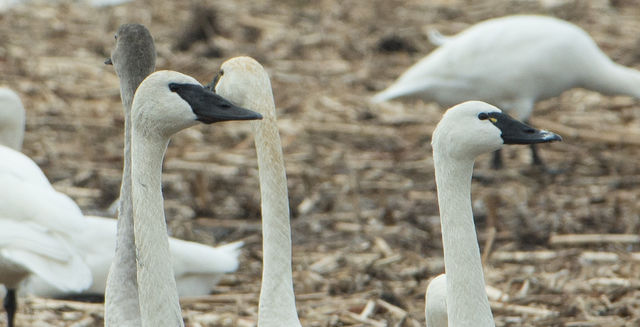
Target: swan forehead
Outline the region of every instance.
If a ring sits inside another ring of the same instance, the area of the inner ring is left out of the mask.
[[[226,61],[222,64],[221,68],[225,73],[230,72],[250,73],[256,74],[260,73],[264,70],[261,64],[254,59],[246,56],[232,58]]]
[[[475,119],[479,113],[487,113],[496,112],[501,113],[502,111],[498,108],[490,104],[480,101],[468,101],[457,105],[447,110],[447,111],[443,117],[443,120],[448,119],[454,119],[456,120],[463,119],[463,117],[473,118]]]
[[[148,85],[152,85],[155,87],[162,85],[169,85],[170,83],[189,84],[201,85],[196,79],[190,76],[175,71],[162,70],[153,73],[143,80],[143,84]]]

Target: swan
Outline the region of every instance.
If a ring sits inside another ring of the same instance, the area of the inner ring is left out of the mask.
[[[254,132],[258,162],[261,196],[262,227],[263,239],[263,267],[261,289],[259,301],[258,327],[294,327],[301,326],[296,310],[293,286],[291,259],[291,235],[287,183],[281,143],[276,121],[276,111],[269,76],[262,66],[251,57],[236,57],[224,62],[212,85],[217,93],[237,105],[259,112],[263,117],[262,121],[251,122]]]
[[[437,316],[432,320],[427,316],[427,323],[437,322],[431,327],[442,326],[442,306],[446,306],[448,326],[495,326],[486,293],[479,249],[473,218],[470,195],[471,191],[471,180],[474,162],[478,155],[500,149],[503,144],[533,144],[561,140],[559,135],[546,131],[534,129],[502,113],[500,109],[481,101],[468,101],[455,106],[446,111],[432,135],[432,143],[438,201],[441,220],[446,279],[443,275],[434,279],[428,287],[426,313],[435,312]],[[446,300],[442,299],[442,288],[446,288]]]
[[[615,94],[628,95],[640,100],[640,71],[635,70],[615,63],[602,52],[592,38],[583,30],[574,24],[552,17],[529,15],[517,15],[491,19],[474,25],[454,36],[443,37],[432,31],[431,38],[439,47],[408,69],[390,86],[373,96],[372,101],[376,103],[402,97],[415,97],[448,107],[467,100],[478,100],[494,104],[519,120],[527,121],[531,115],[535,102],[556,96],[569,89],[580,87],[610,95]],[[542,163],[536,152],[532,152],[534,163]],[[498,157],[494,158],[494,168],[502,165]]]
[[[0,281],[7,289],[4,301],[4,307],[7,313],[8,326],[14,326],[14,318],[17,307],[16,290],[21,282],[31,274],[37,275],[50,284],[63,291],[80,291],[91,285],[91,272],[79,253],[72,246],[72,236],[83,229],[83,217],[79,209],[71,199],[53,189],[40,169],[32,160],[12,147],[21,147],[23,137],[2,133],[2,138],[7,137],[11,147],[0,145],[0,205]],[[1,89],[0,96],[3,112],[0,116],[4,116],[5,109],[19,111],[23,113],[20,119],[14,120],[15,124],[24,126],[24,109],[18,96],[11,90]]]
[[[138,290],[141,326],[184,326],[181,313],[175,279],[171,267],[167,264],[170,257],[167,229],[164,214],[161,179],[163,157],[171,136],[181,130],[201,122],[207,124],[232,120],[253,120],[263,118],[259,114],[232,104],[220,96],[206,89],[192,77],[173,71],[158,71],[148,76],[138,87],[134,95],[131,112],[131,199],[133,218]]]
[[[92,216],[85,216],[82,232],[72,236],[71,245],[89,267],[92,277],[92,284],[84,290],[70,289],[59,289],[38,275],[32,274],[20,284],[20,293],[32,294],[44,297],[62,297],[70,295],[104,295],[107,274],[115,253],[117,221],[111,218]],[[178,292],[180,296],[198,296],[208,294],[215,286],[223,273],[233,272],[237,269],[239,252],[242,242],[236,242],[215,248],[203,244],[170,238],[169,242]],[[21,152],[25,123],[25,111],[19,96],[9,88],[0,88],[0,144]],[[6,172],[10,171],[24,180],[30,180],[52,190],[49,181],[35,163],[26,157],[13,155],[5,158],[14,158],[15,160],[5,160],[0,163],[0,170]]]
[[[238,257],[242,242],[235,242],[217,247],[213,247],[198,243],[186,241],[170,237],[169,242],[173,269],[179,297],[208,295],[214,288],[223,274],[236,271],[238,266]],[[20,289],[23,293],[56,298],[72,295],[103,295],[105,290],[108,272],[114,257],[116,240],[117,220],[110,218],[94,216],[85,216],[85,228],[83,232],[75,236],[73,241],[74,245],[90,268],[93,279],[91,286],[80,292],[66,292],[53,287],[37,275],[32,275],[24,281]]]
[[[135,91],[141,82],[155,70],[156,54],[152,36],[146,27],[140,24],[122,24],[115,35],[116,45],[110,57],[104,64],[112,64],[120,81],[120,91],[124,114],[124,156],[123,171],[118,208],[118,221],[115,256],[108,274],[105,292],[105,326],[140,326],[140,315],[136,265],[133,219],[131,199],[131,107]]]

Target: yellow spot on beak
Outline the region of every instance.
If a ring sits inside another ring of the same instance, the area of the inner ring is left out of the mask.
[[[489,119],[492,123],[496,123],[497,121],[497,119],[493,117],[490,117]]]

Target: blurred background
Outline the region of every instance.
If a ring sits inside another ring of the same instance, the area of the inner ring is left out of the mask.
[[[114,35],[120,23],[143,23],[154,37],[158,58],[156,68],[176,70],[193,76],[204,84],[210,82],[224,60],[241,54],[255,57],[270,73],[286,160],[292,219],[294,285],[303,326],[424,326],[424,293],[429,280],[444,271],[430,141],[431,133],[446,108],[416,100],[394,101],[371,106],[369,98],[397,78],[407,68],[434,49],[426,36],[431,28],[450,36],[485,19],[520,13],[544,14],[567,20],[586,30],[605,53],[618,63],[640,70],[640,0],[499,0],[477,1],[449,0],[192,1],[142,0],[101,7],[86,1],[36,1],[0,1],[0,85],[10,87],[21,96],[28,114],[24,152],[37,162],[57,190],[70,195],[86,214],[112,215],[109,208],[118,196],[122,164],[123,116],[118,80],[112,67],[103,64],[114,45]],[[561,172],[553,175],[531,168],[528,147],[505,148],[505,168],[499,172],[489,169],[489,155],[477,159],[472,197],[488,286],[494,287],[493,310],[497,326],[637,326],[640,322],[640,261],[638,237],[605,241],[578,241],[572,234],[638,234],[640,206],[640,102],[626,96],[606,96],[577,88],[537,104],[532,125],[562,133],[565,141],[539,147],[549,167]],[[213,245],[244,240],[239,272],[225,276],[211,297],[182,300],[183,313],[187,326],[253,326],[256,320],[261,268],[260,201],[253,137],[248,123],[225,123],[188,129],[173,138],[165,159],[163,181],[166,213],[171,236]],[[30,298],[22,299],[17,324],[21,326],[102,326],[102,305]],[[369,302],[375,310],[361,314]]]

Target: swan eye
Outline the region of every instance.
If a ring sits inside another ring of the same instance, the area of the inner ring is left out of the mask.
[[[175,92],[178,91],[179,87],[178,85],[174,83],[171,83],[168,85],[171,92]]]
[[[489,119],[489,115],[486,113],[479,113],[478,115],[478,119],[482,120],[486,120]]]
[[[117,40],[117,34],[114,34],[114,39]]]

